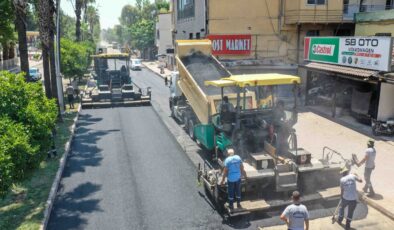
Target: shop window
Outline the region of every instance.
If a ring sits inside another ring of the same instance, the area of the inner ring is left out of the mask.
[[[306,32],[306,35],[307,37],[320,36],[320,31],[318,30],[310,30]]]
[[[193,33],[189,33],[189,39],[193,39]]]
[[[196,34],[196,39],[200,39],[200,33],[198,31]]]
[[[307,0],[307,4],[312,5],[325,5],[326,3],[326,1],[324,0]]]

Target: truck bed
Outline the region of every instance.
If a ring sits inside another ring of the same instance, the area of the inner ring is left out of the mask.
[[[204,54],[200,52],[194,52],[192,54],[180,57],[182,62],[201,89],[208,96],[217,95],[221,95],[221,88],[205,86],[204,82],[211,80],[217,80],[224,77],[229,77],[230,73],[222,67],[218,61],[211,57]],[[236,93],[235,88],[226,87],[223,93]]]

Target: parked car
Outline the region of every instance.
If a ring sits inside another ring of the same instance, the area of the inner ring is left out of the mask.
[[[142,64],[140,59],[131,59],[131,69],[134,70],[141,70]]]
[[[29,68],[29,74],[30,76],[33,81],[37,81],[41,79],[42,77],[41,73],[40,73],[38,68]]]

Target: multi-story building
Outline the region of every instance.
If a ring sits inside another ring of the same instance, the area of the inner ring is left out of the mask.
[[[353,14],[359,11],[360,7],[354,7],[357,3],[360,4],[359,0],[235,0],[172,0],[173,9],[174,39],[196,39],[208,37],[213,41],[216,55],[222,61],[228,64],[233,71],[244,72],[258,72],[266,65],[275,65],[279,66],[297,64],[302,61],[301,56],[303,48],[303,37],[308,36],[334,36],[353,35],[354,29]],[[228,50],[222,45],[226,43],[238,44]]]
[[[169,13],[160,13],[158,16],[158,20],[156,24],[156,31],[155,38],[156,38],[155,42],[161,61],[165,62],[165,63],[169,69],[172,69],[174,63],[173,52],[172,53],[173,48],[172,25],[172,16],[171,12],[167,12]]]

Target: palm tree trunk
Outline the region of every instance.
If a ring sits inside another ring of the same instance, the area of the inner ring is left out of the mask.
[[[45,92],[47,98],[51,98],[52,97],[51,86],[50,67],[49,62],[49,56],[48,47],[47,47],[43,45],[42,48],[43,67],[44,82]]]
[[[83,2],[82,0],[76,0],[75,8],[76,20],[76,41],[81,41],[81,17]]]
[[[19,51],[20,57],[20,63],[21,71],[25,72],[26,76],[25,74],[26,81],[31,81],[31,79],[29,73],[28,47],[27,46],[26,25],[26,18],[27,2],[23,0],[13,0],[15,12],[16,13],[15,24],[18,34]]]

